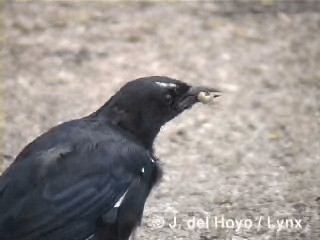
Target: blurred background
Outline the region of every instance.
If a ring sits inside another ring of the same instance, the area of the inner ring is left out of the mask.
[[[4,96],[4,105],[1,116],[5,116],[2,130],[4,139],[1,154],[1,167],[2,171],[9,165],[24,146],[49,128],[59,123],[86,115],[96,110],[125,83],[136,78],[151,75],[163,75],[179,79],[192,84],[201,84],[220,88],[224,93],[216,105],[210,106],[197,105],[165,126],[157,139],[155,150],[162,162],[165,173],[162,183],[154,191],[148,201],[141,228],[136,232],[137,239],[153,240],[166,239],[255,239],[305,239],[316,240],[320,239],[320,66],[320,1],[279,1],[273,0],[251,1],[238,0],[230,1],[173,1],[142,2],[124,1],[118,2],[96,1],[7,1],[1,2],[2,13],[1,60],[2,78],[1,91]],[[215,216],[238,220],[250,219],[255,223],[262,216],[262,227],[242,228],[238,231],[219,225],[192,229],[184,224],[177,228],[169,227],[176,215],[181,222],[194,218],[201,219],[209,215],[212,221]],[[279,231],[265,224],[268,216],[273,223],[282,219],[301,219],[302,228],[284,228]]]

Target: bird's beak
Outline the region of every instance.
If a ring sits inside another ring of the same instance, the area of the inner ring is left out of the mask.
[[[190,88],[187,93],[184,94],[181,98],[179,102],[178,106],[180,110],[184,110],[189,108],[194,104],[198,102],[202,103],[207,104],[211,102],[216,98],[220,96],[221,96],[221,91],[218,90],[214,88],[206,87],[190,87]]]
[[[221,96],[221,91],[218,90],[214,88],[204,87],[191,87],[188,93],[193,96],[196,96],[198,101],[203,103],[207,103],[211,102],[216,98],[220,96]]]

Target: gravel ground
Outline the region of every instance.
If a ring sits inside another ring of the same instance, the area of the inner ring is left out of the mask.
[[[249,239],[305,239],[320,240],[320,139],[320,11],[319,2],[297,4],[263,0],[262,4],[250,2],[163,2],[149,3],[81,2],[37,2],[19,3],[8,0],[5,4],[4,30],[6,42],[1,51],[4,65],[5,111],[3,158],[2,168],[7,167],[23,146],[47,129],[61,122],[89,114],[101,105],[127,81],[143,76],[156,75],[165,75],[186,81],[192,84],[202,84],[221,88],[225,92],[216,106],[196,106],[165,126],[157,139],[155,149],[163,164],[165,172],[163,181],[148,200],[142,225],[136,233],[136,239],[154,240],[167,239],[230,239],[234,240]],[[280,230],[277,221],[284,224]],[[179,226],[173,226],[175,218]]]

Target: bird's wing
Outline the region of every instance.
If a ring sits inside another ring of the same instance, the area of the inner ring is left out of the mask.
[[[4,174],[0,179],[0,239],[52,239],[44,236],[54,236],[54,233],[69,225],[74,229],[77,238],[73,238],[69,228],[68,237],[64,236],[60,239],[77,239],[87,235],[89,231],[94,231],[94,223],[98,216],[112,208],[128,189],[132,181],[139,173],[139,163],[144,157],[141,151],[136,151],[129,143],[120,142],[116,139],[108,139],[94,143],[83,140],[74,146],[66,144],[60,146],[58,145],[44,152],[35,151],[30,155],[26,154],[27,158],[15,162]],[[55,239],[59,240],[60,235],[56,235]]]

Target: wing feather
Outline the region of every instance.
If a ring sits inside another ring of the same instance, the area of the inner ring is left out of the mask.
[[[21,159],[13,164],[0,179],[0,238],[5,240],[32,239],[36,240],[49,239],[53,236],[55,240],[63,239],[76,240],[80,236],[87,236],[94,232],[94,223],[101,214],[110,210],[126,191],[135,175],[139,173],[139,166],[135,167],[134,162],[148,157],[138,154],[135,158],[134,153],[140,153],[130,148],[134,148],[128,142],[125,146],[117,144],[118,140],[109,135],[107,139],[101,138],[98,143],[94,143],[85,137],[76,147],[66,146],[51,148],[45,155],[33,150],[36,146],[27,146],[33,154],[26,152],[26,159]],[[65,153],[54,152],[62,149]],[[122,150],[127,148],[127,152]],[[49,152],[50,158],[47,157]]]

